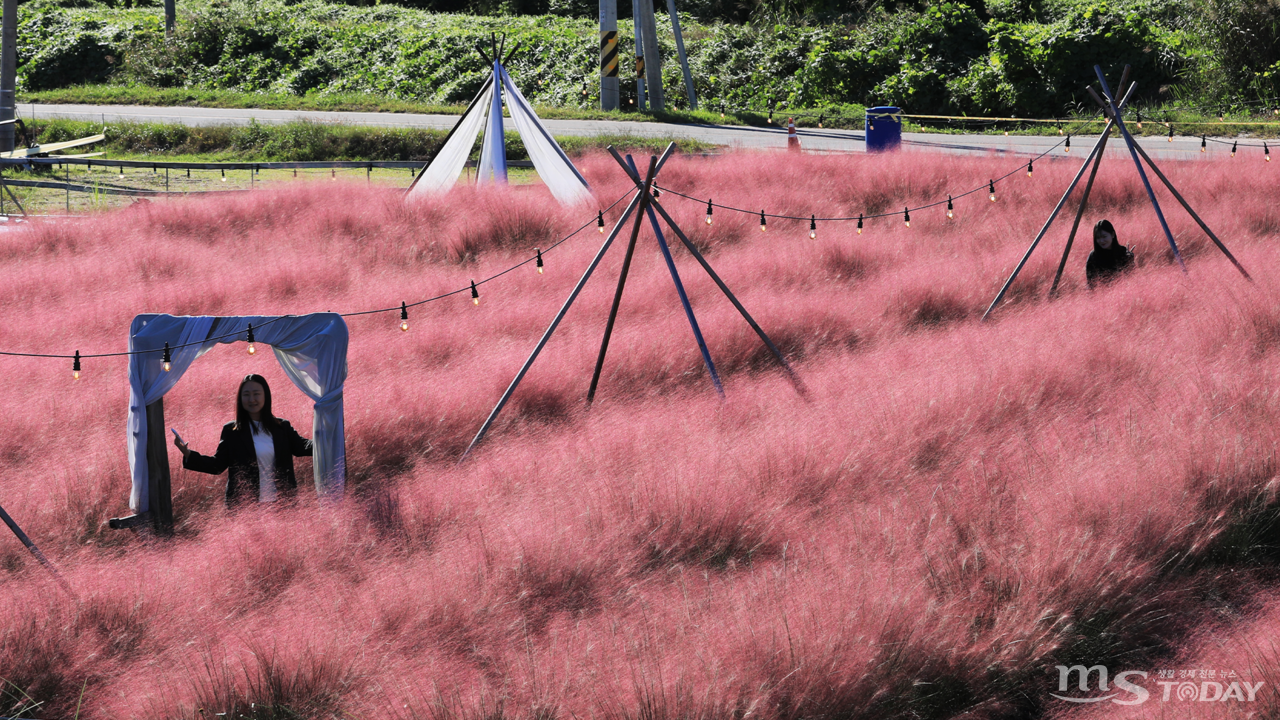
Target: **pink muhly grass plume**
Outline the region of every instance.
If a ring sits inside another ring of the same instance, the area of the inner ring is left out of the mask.
[[[1055,226],[987,325],[977,322],[1076,171],[1079,158],[1045,160],[997,185],[998,203],[986,199],[985,182],[1010,170],[1009,158],[897,154],[869,157],[731,153],[715,158],[673,157],[661,177],[663,204],[795,366],[810,393],[802,397],[672,232],[666,237],[727,393],[718,400],[646,220],[593,407],[584,402],[631,225],[626,228],[485,440],[466,464],[455,464],[599,247],[593,216],[631,189],[611,158],[591,155],[580,162],[598,204],[563,209],[541,188],[467,188],[409,203],[383,189],[325,181],[136,207],[87,219],[33,224],[0,236],[1,349],[23,352],[123,351],[129,319],[141,312],[232,315],[397,309],[348,319],[351,341],[345,399],[349,492],[341,507],[316,504],[308,459],[296,463],[303,490],[293,505],[226,511],[222,478],[184,471],[171,449],[177,529],[172,541],[104,529],[103,520],[125,513],[130,479],[124,449],[126,359],[86,358],[81,380],[72,381],[69,361],[7,358],[9,426],[0,443],[0,501],[64,573],[80,600],[67,598],[16,542],[0,542],[1,716],[40,702],[37,716],[194,718],[214,715],[413,718],[762,716],[767,718],[1011,716],[1051,710],[1056,663],[1153,663],[1182,651],[1210,657],[1201,636],[1259,637],[1268,626],[1208,625],[1210,612],[1255,607],[1258,518],[1274,511],[1280,288],[1267,270],[1277,264],[1277,179],[1260,172],[1242,184],[1234,161],[1163,162],[1161,166],[1258,281],[1246,284],[1178,207],[1165,207],[1191,272],[1180,274],[1129,164],[1104,162],[1057,301],[1046,301],[1070,218]],[[198,451],[212,454],[241,376],[258,371],[272,384],[276,413],[310,436],[311,407],[268,354],[217,346],[165,397],[166,420]],[[1139,260],[1135,271],[1091,293],[1083,280],[1093,221],[1107,216]],[[530,258],[543,249],[545,273],[530,264],[470,290],[409,309],[409,332],[400,332],[398,306],[461,289]],[[947,220],[944,205],[915,211],[907,229],[899,212],[974,188]],[[864,223],[820,221],[810,241],[807,217],[889,214]],[[717,209],[713,226],[704,223],[706,198],[750,212]],[[760,209],[804,219],[757,221]],[[551,251],[551,244],[586,223],[586,231]],[[604,213],[610,228],[624,205]]]

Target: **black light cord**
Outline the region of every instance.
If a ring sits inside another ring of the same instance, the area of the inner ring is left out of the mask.
[[[472,283],[462,288],[416,302],[393,307],[346,313],[339,313],[339,317],[350,317],[398,311],[449,297],[456,294],[470,291],[473,287],[492,281],[532,262],[536,262],[542,254],[557,247],[596,223],[596,219],[592,218],[578,228],[545,249],[540,249],[537,256],[530,258],[502,271]],[[77,352],[73,355],[0,351],[0,356],[81,360],[83,359],[117,357],[163,352],[159,349],[154,350],[85,354]],[[236,331],[183,344],[168,346],[171,351],[246,334],[243,331]],[[263,327],[285,319],[299,317],[295,315],[282,315],[260,323],[256,328],[260,331]],[[604,209],[611,210],[632,194],[629,190]]]
[[[744,209],[694,197],[666,187],[660,187],[662,193],[669,193],[708,206],[765,218],[830,222],[835,221],[855,221],[886,217],[895,217],[902,214],[895,211],[885,213],[853,216],[819,217],[813,215],[809,218]],[[1021,163],[1016,169],[990,180],[987,187],[980,186],[957,195],[952,195],[946,200],[941,200],[915,207],[904,208],[907,212],[927,209],[947,204],[953,200],[980,192],[1005,179],[1023,170]],[[1076,124],[1064,139],[1030,159],[1040,159],[1062,146],[1076,130],[1093,120],[1085,120]]]

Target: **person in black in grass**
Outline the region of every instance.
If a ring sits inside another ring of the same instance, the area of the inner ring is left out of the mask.
[[[1132,267],[1134,263],[1134,256],[1130,250],[1118,242],[1114,228],[1108,220],[1103,219],[1096,223],[1093,230],[1094,249],[1087,258],[1086,273],[1088,286],[1092,289],[1099,284],[1108,282],[1124,271]]]
[[[231,507],[241,502],[269,502],[296,494],[297,483],[294,472],[293,456],[312,456],[312,442],[299,435],[286,420],[276,418],[271,412],[271,394],[266,379],[256,374],[250,374],[241,382],[237,393],[235,421],[224,425],[218,447],[212,458],[193,451],[176,436],[174,442],[183,455],[183,468],[213,475],[228,471],[225,495],[227,506]]]

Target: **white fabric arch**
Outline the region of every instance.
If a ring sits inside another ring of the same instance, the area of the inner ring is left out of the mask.
[[[148,435],[146,408],[170,391],[195,360],[217,344],[244,341],[249,324],[253,325],[256,342],[270,346],[291,382],[314,402],[313,434],[315,486],[320,497],[340,498],[345,485],[345,438],[343,414],[343,389],[347,372],[348,328],[341,316],[333,313],[318,313],[300,316],[251,316],[243,317],[175,316],[164,314],[138,314],[131,324],[129,342],[130,358],[129,370],[130,396],[128,419],[128,445],[132,482],[130,508],[140,514],[149,510],[147,449]],[[165,343],[177,349],[171,351],[171,371],[165,372],[162,367],[162,350]]]

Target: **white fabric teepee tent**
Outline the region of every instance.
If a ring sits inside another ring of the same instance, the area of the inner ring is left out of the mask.
[[[492,72],[476,97],[450,133],[441,149],[422,171],[407,191],[409,196],[445,191],[453,186],[461,173],[481,128],[486,128],[477,174],[479,183],[507,183],[507,172],[502,109],[505,92],[507,110],[527,150],[535,169],[552,194],[563,205],[573,205],[591,198],[588,184],[547,130],[514,83],[500,61],[495,58]]]

